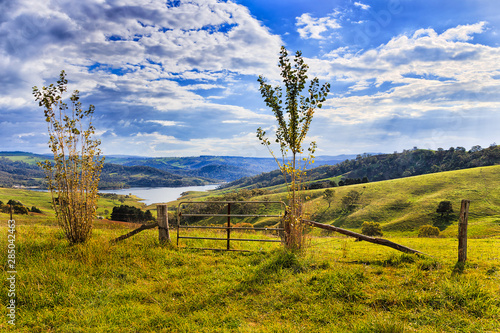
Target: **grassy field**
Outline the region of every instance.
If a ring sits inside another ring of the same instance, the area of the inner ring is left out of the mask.
[[[0,199],[5,205],[10,199],[20,201],[25,206],[29,208],[34,206],[40,209],[44,214],[31,214],[28,216],[21,216],[20,219],[28,223],[43,222],[48,220],[49,225],[55,218],[51,205],[51,198],[49,193],[40,191],[35,191],[23,189],[5,188],[0,188]],[[144,204],[140,203],[138,198],[132,195],[130,196],[123,196],[117,195],[113,198],[107,198],[101,197],[98,202],[97,215],[104,216],[110,215],[114,206],[127,205],[140,208],[144,208]],[[6,217],[9,215],[0,213],[0,217],[8,218]]]
[[[421,176],[389,181],[335,188],[336,196],[330,208],[322,196],[323,190],[310,191],[307,206],[310,215],[321,222],[331,223],[357,231],[364,220],[381,222],[385,238],[428,254],[424,257],[403,254],[392,249],[310,229],[307,249],[301,253],[284,252],[278,243],[235,242],[235,247],[252,252],[219,252],[192,250],[185,247],[215,246],[212,241],[184,240],[179,247],[158,244],[158,230],[147,230],[112,246],[109,241],[130,231],[133,225],[96,221],[92,239],[85,244],[70,246],[55,224],[48,193],[11,189],[0,189],[0,201],[18,200],[27,206],[39,207],[45,213],[16,216],[16,332],[27,332],[500,332],[500,166],[496,166]],[[450,200],[457,212],[461,199],[471,199],[469,226],[468,259],[466,265],[457,265],[456,220],[445,226],[439,238],[418,238],[415,233],[419,225],[435,222],[438,201]],[[4,285],[0,298],[3,305],[9,303],[7,253],[8,245],[7,214],[1,212],[0,244]],[[361,200],[355,210],[349,214],[339,213],[340,199],[351,190],[362,192]],[[100,198],[99,214],[119,204],[142,206],[133,196],[123,201]],[[0,331],[11,331],[4,305]],[[242,238],[271,237],[253,232],[242,234],[234,232],[233,236]],[[284,193],[268,195],[270,200],[284,200]],[[192,193],[189,199],[203,199],[207,194]]]
[[[469,240],[469,258],[465,267],[456,267],[457,239],[396,238],[392,239],[433,256],[425,258],[402,254],[391,249],[340,237],[312,237],[307,252],[300,254],[284,252],[275,244],[250,244],[250,253],[204,252],[158,245],[156,230],[146,231],[115,245],[110,245],[109,240],[128,231],[118,226],[114,229],[95,228],[93,238],[87,244],[69,246],[59,229],[48,225],[28,225],[20,223],[17,227],[16,249],[17,269],[16,291],[17,295],[16,332],[459,332],[500,332],[500,242],[498,238]],[[0,245],[3,257],[7,246],[6,228],[2,227]],[[0,329],[6,332],[9,328],[4,306]],[[9,301],[5,287],[0,298],[3,305]],[[7,268],[3,266],[3,281],[7,278]]]

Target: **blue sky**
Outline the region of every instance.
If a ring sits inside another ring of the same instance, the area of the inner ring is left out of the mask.
[[[368,152],[390,152],[416,147],[434,149],[499,143],[500,105],[500,11],[495,0],[458,1],[366,0],[359,1],[245,0],[223,1],[90,0],[86,1],[46,0],[0,0],[0,124],[2,131],[0,150],[19,150],[40,153],[49,153],[47,132],[42,110],[35,102],[31,92],[33,87],[55,82],[61,70],[67,71],[70,89],[80,89],[83,105],[94,104],[96,108],[94,123],[104,154],[123,154],[149,156],[185,156],[210,155],[268,156],[268,152],[256,139],[256,128],[261,127],[272,133],[276,121],[259,94],[257,77],[261,74],[274,84],[280,83],[277,63],[279,48],[282,44],[292,53],[300,49],[310,67],[309,75],[331,83],[331,92],[322,109],[316,111],[308,137],[318,143],[318,155],[354,154]]]

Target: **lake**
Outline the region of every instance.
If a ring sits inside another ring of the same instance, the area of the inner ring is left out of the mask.
[[[177,200],[181,195],[181,193],[189,191],[206,191],[215,189],[220,185],[216,184],[214,185],[196,186],[174,187],[157,187],[153,188],[149,187],[140,187],[123,189],[109,190],[100,190],[99,193],[114,193],[124,195],[128,195],[132,194],[144,200],[140,201],[143,202],[147,205],[158,203],[164,203]]]

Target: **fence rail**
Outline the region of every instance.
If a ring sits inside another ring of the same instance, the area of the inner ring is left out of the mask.
[[[281,211],[284,213],[286,206],[284,202],[280,201],[205,201],[201,202],[183,201],[178,204],[177,213],[177,246],[179,246],[179,239],[197,239],[221,241],[226,241],[226,248],[195,248],[202,250],[212,250],[235,251],[240,251],[235,249],[231,249],[231,241],[235,242],[282,242],[282,240],[266,239],[235,238],[231,238],[231,231],[236,230],[271,231],[285,231],[282,227],[277,228],[257,227],[259,228],[237,227],[231,226],[231,218],[259,217],[263,218],[270,217],[282,217],[284,214],[231,214],[231,205],[236,204],[279,204],[281,207]],[[227,205],[227,214],[222,214],[218,213],[210,214],[182,213],[182,207],[195,204],[199,205],[214,204],[220,204]],[[227,226],[211,226],[189,225],[182,225],[181,220],[184,217],[227,217]],[[208,237],[186,236],[181,236],[180,233],[181,229],[199,229],[226,230],[226,237]]]

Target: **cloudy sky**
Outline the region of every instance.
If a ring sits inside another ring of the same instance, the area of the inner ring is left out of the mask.
[[[80,89],[83,105],[94,104],[96,108],[94,122],[104,153],[152,156],[232,155],[247,156],[268,156],[267,150],[259,144],[255,134],[258,126],[272,132],[276,121],[259,94],[257,78],[260,73],[277,85],[279,77],[277,63],[279,48],[282,44],[292,53],[300,49],[310,67],[309,75],[331,83],[331,92],[323,107],[315,113],[309,136],[318,143],[318,155],[400,151],[414,147],[434,149],[500,143],[500,11],[496,0],[359,0],[237,0],[229,1],[207,0],[177,1],[161,0],[0,0],[0,102],[1,150],[17,150],[41,153],[49,152],[43,112],[32,97],[32,87],[56,82],[61,69],[66,71],[70,90]]]

